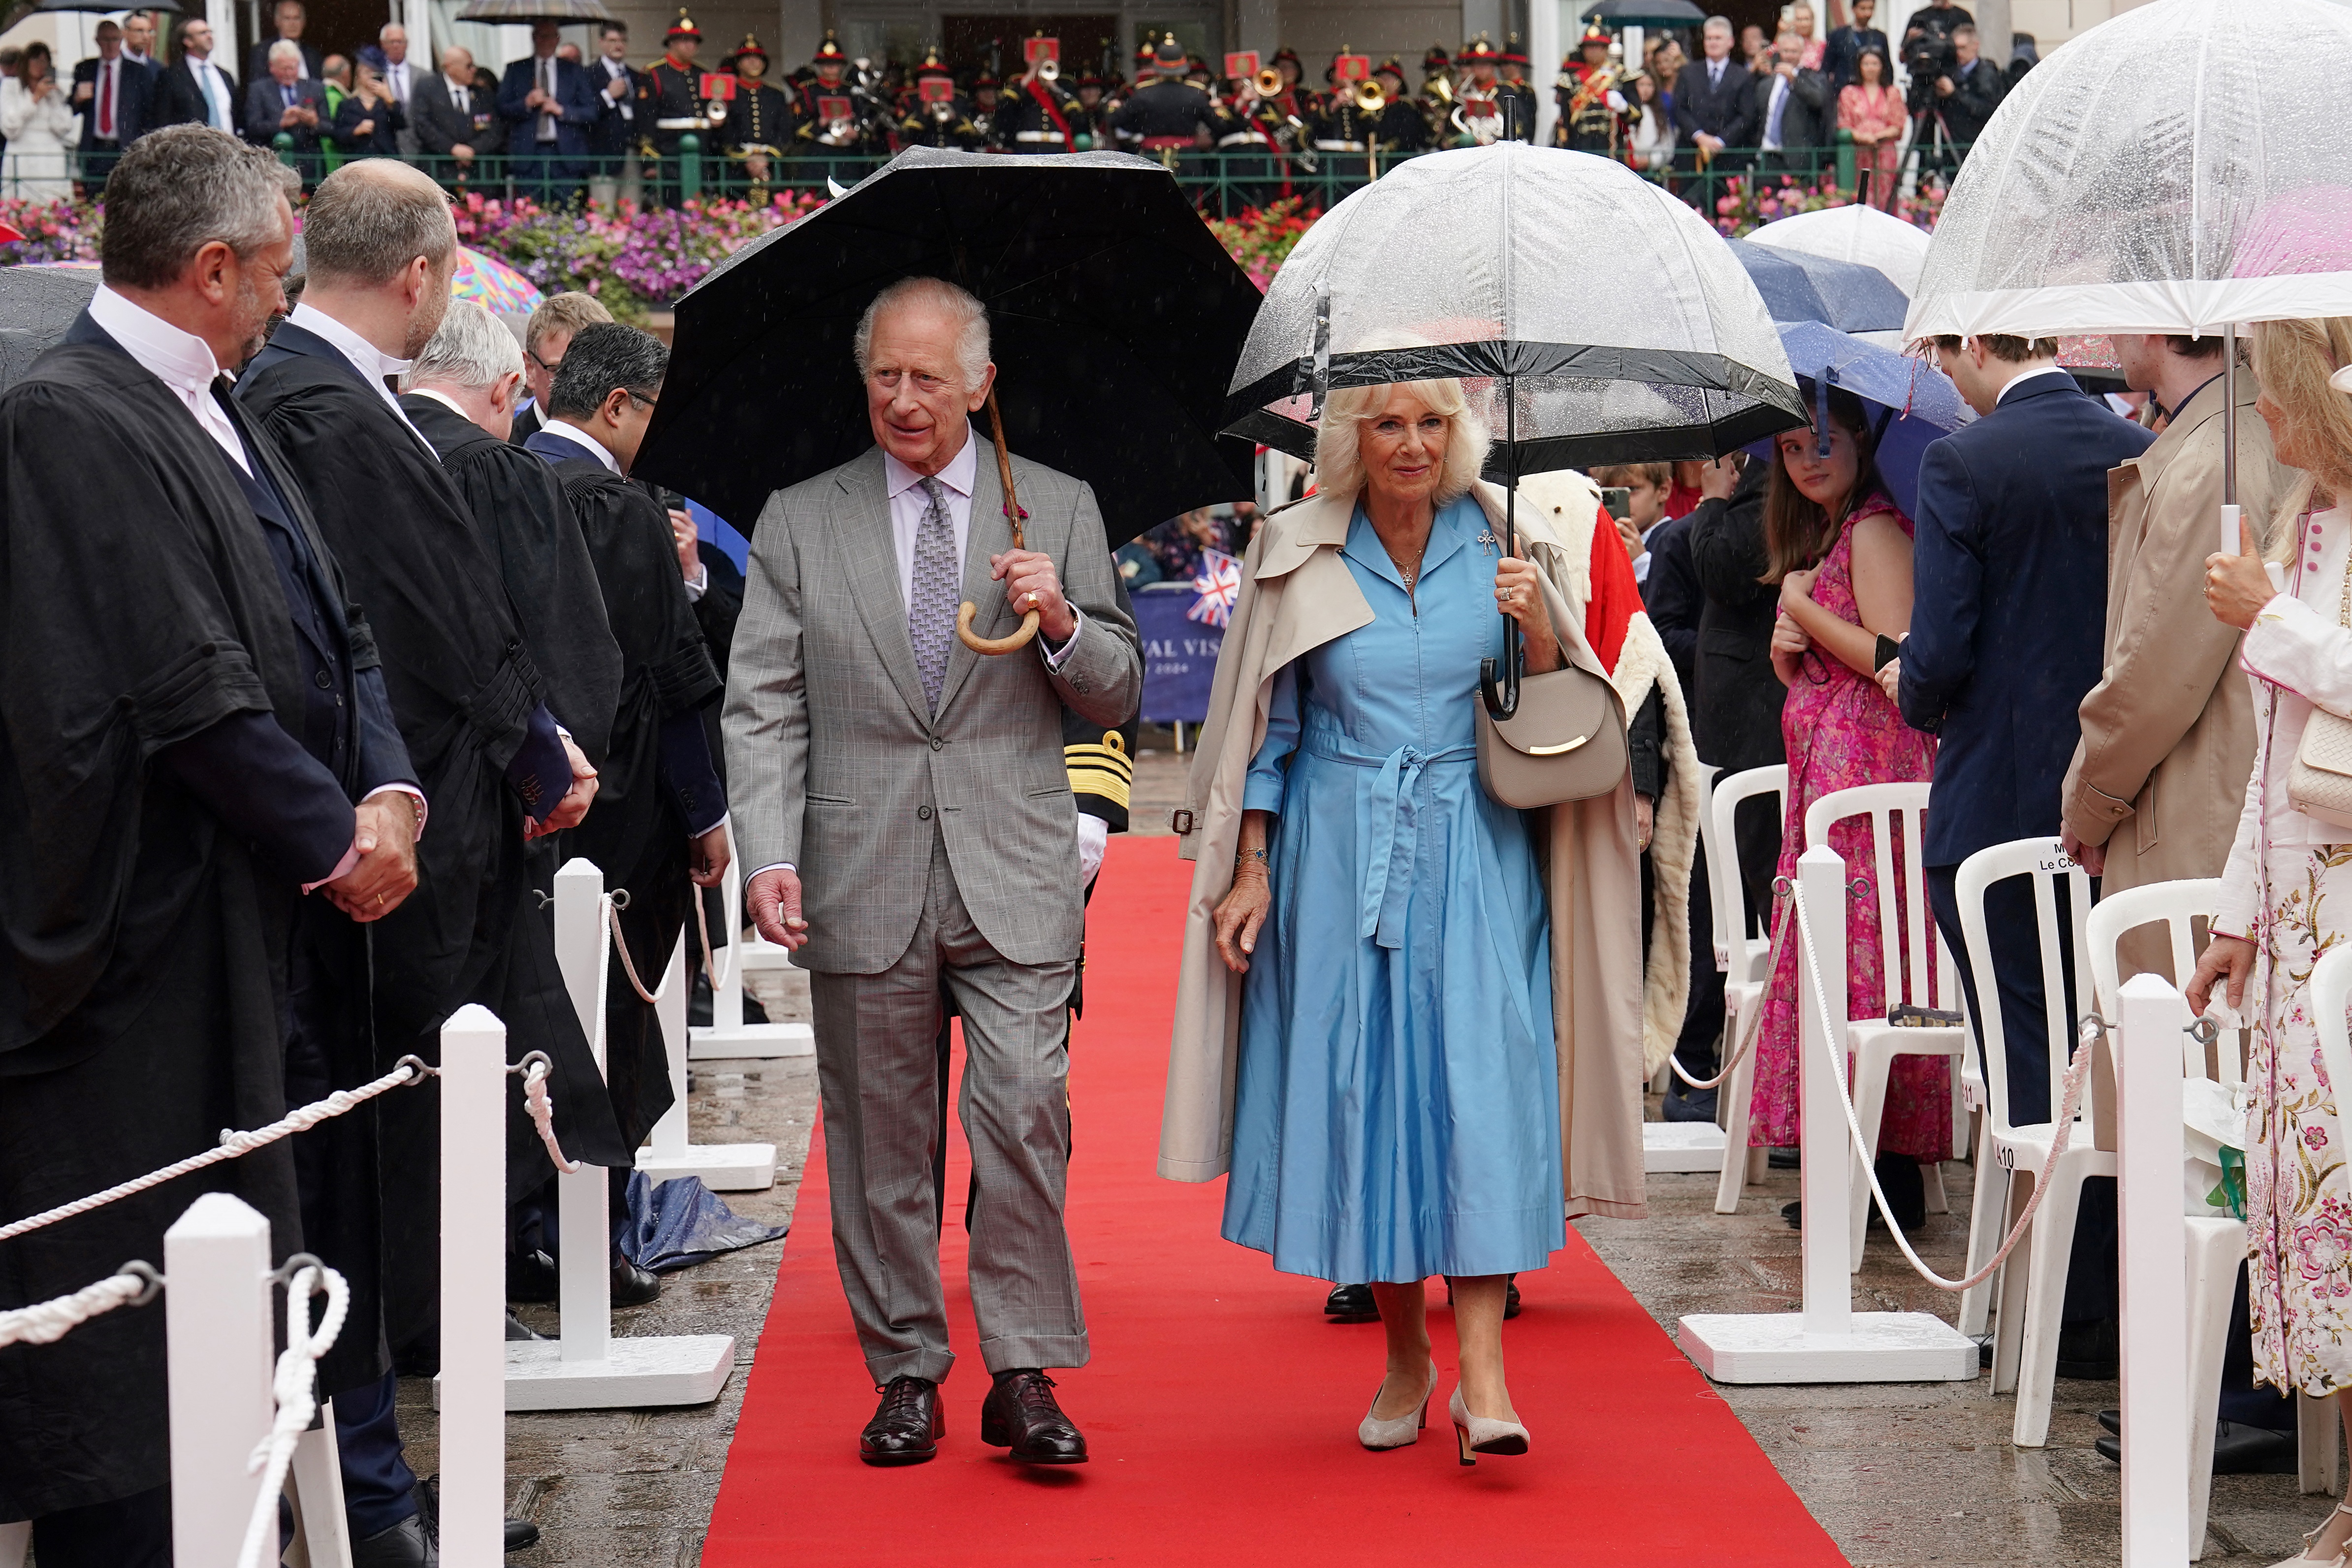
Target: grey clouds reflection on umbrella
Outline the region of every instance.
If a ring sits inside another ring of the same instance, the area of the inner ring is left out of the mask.
[[[1302,237],[1270,288],[1229,387],[1226,429],[1311,460],[1315,398],[1329,388],[1450,376],[1470,380],[1496,437],[1488,478],[1608,462],[1714,458],[1805,420],[1787,360],[1759,292],[1719,237],[1685,204],[1621,164],[1595,156],[1504,142],[1417,157],[1342,200]],[[1401,332],[1421,347],[1369,348]],[[1499,383],[1517,388],[1506,405]]]
[[[913,148],[818,210],[742,247],[677,302],[674,358],[635,471],[689,495],[746,531],[772,492],[848,462],[874,445],[851,345],[859,317],[880,289],[908,276],[936,276],[961,284],[988,306],[1005,437],[1012,451],[1091,484],[1113,546],[1194,507],[1251,496],[1251,448],[1217,439],[1224,385],[1261,296],[1157,162],[1115,153],[1006,156]]]

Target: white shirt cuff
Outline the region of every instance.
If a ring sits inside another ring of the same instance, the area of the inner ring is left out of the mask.
[[[1057,647],[1052,645],[1041,636],[1038,644],[1048,668],[1055,672],[1059,671],[1080,638],[1086,624],[1082,611],[1073,605],[1071,608],[1075,625],[1070,637]]]
[[[708,592],[709,583],[708,567],[698,563],[697,574],[693,578],[686,580],[686,589],[689,602],[698,602]]]
[[[416,805],[415,839],[422,839],[427,805],[425,795],[415,787],[402,784],[390,784],[373,791],[361,804],[386,794],[402,794],[413,799]],[[355,839],[327,877],[304,884],[301,890],[306,895],[323,886],[346,877],[357,865],[361,857]]]

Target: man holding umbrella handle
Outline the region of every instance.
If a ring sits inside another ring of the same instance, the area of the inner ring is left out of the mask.
[[[938,1390],[950,1365],[931,1157],[941,1135],[936,1046],[944,989],[964,1021],[963,1121],[983,1202],[970,1219],[971,1293],[993,1385],[982,1413],[982,1438],[1032,1464],[1083,1463],[1087,1441],[1059,1408],[1045,1369],[1085,1365],[1090,1352],[1063,1217],[1068,1138],[1066,1027],[1085,915],[1076,819],[1063,753],[1063,708],[1108,727],[1130,719],[1139,700],[1140,656],[1090,487],[1016,456],[983,463],[971,426],[993,384],[985,309],[967,291],[921,277],[883,289],[860,321],[854,344],[876,447],[850,463],[771,495],[757,527],[724,715],[730,784],[753,923],[810,971],[836,1259],[880,1404],[859,1440],[862,1459],[884,1467],[929,1460],[945,1428]],[[1036,651],[988,658],[976,649],[1034,615]],[[975,641],[958,640],[959,605],[968,600]]]

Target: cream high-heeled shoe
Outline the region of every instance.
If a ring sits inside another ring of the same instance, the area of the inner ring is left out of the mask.
[[[2326,1529],[2334,1517],[2333,1512],[2321,1525],[2305,1535],[2305,1550],[2276,1564],[2273,1568],[2347,1568],[2347,1555],[2346,1551],[2340,1550],[2329,1559],[2318,1559],[2308,1556],[2310,1546]],[[2352,1505],[2339,1504],[2334,1513],[2352,1514]]]
[[[1460,1463],[1465,1466],[1475,1465],[1475,1455],[1518,1456],[1529,1452],[1530,1436],[1522,1424],[1475,1415],[1468,1411],[1458,1384],[1449,1399],[1449,1413],[1457,1434]]]
[[[1433,1361],[1430,1365],[1423,1396],[1416,1410],[1393,1419],[1381,1419],[1372,1414],[1379,1403],[1379,1393],[1359,1428],[1360,1444],[1369,1450],[1382,1451],[1414,1445],[1426,1424],[1426,1412],[1438,1375]]]

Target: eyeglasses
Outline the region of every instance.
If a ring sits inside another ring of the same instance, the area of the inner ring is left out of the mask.
[[[658,402],[658,396],[650,396],[632,390],[623,389],[632,400],[641,403],[649,408],[656,406]]]
[[[535,364],[551,376],[560,367],[561,360],[551,363],[545,360],[532,351],[526,349],[526,356]]]

